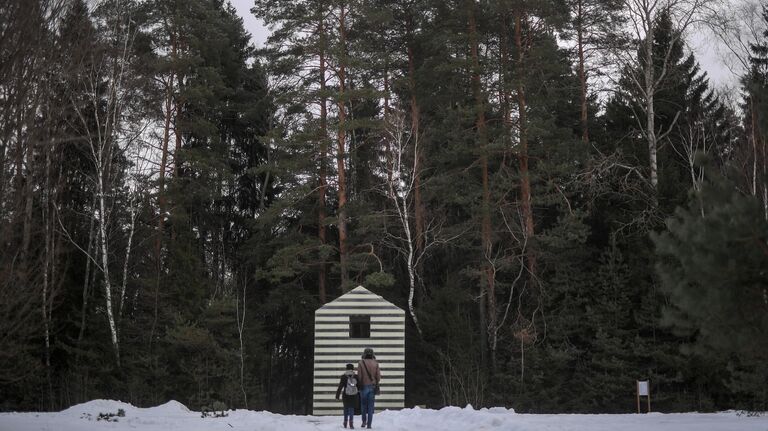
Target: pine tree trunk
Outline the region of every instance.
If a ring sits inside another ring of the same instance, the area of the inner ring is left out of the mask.
[[[386,125],[390,118],[390,96],[389,73],[389,60],[388,58],[385,66],[384,77],[384,122]],[[387,176],[388,185],[392,180],[392,175],[393,159],[392,148],[390,139],[384,139],[385,145],[385,152]]]
[[[500,43],[500,74],[501,78],[500,93],[500,100],[503,125],[503,134],[510,139],[508,143],[511,149],[513,139],[512,129],[513,127],[513,120],[511,114],[511,86],[509,73],[511,73],[510,50],[508,32],[508,15],[505,11],[502,15],[501,20]],[[505,151],[505,160],[507,154]]]
[[[421,188],[420,173],[422,160],[419,142],[420,136],[420,108],[416,96],[415,62],[412,44],[413,43],[410,39],[407,49],[409,81],[409,90],[411,94],[410,106],[411,108],[411,132],[417,151],[414,155],[415,159],[414,170],[414,220],[416,252],[421,252],[424,248],[424,221],[425,217],[421,194]],[[409,20],[409,34],[412,39],[412,20]]]
[[[318,190],[318,238],[320,243],[320,247],[325,247],[327,240],[327,230],[325,222],[326,213],[327,174],[326,169],[327,147],[328,132],[327,127],[327,107],[326,84],[325,34],[324,9],[321,4],[320,22],[318,24],[318,31],[320,39],[319,61],[320,75],[320,126],[319,149]],[[322,258],[318,270],[318,290],[319,300],[321,304],[327,303],[327,290],[326,286],[327,272],[327,266],[324,258]]]
[[[342,291],[347,292],[350,287],[348,283],[348,239],[346,205],[347,201],[345,157],[346,137],[345,123],[346,117],[345,89],[346,83],[346,13],[345,4],[342,3],[340,10],[339,21],[340,51],[339,55],[338,70],[339,91],[337,100],[339,121],[337,135],[338,202],[338,222],[341,283]]]
[[[513,86],[510,77],[512,66],[510,58],[510,44],[508,32],[509,27],[509,16],[508,11],[502,11],[501,22],[501,28],[499,37],[500,43],[500,76],[501,82],[499,88],[500,93],[499,97],[503,123],[503,135],[508,138],[509,146],[502,161],[502,169],[506,169],[505,166],[507,156],[513,148],[514,137],[513,130],[514,125],[511,110],[511,93]],[[506,316],[506,311],[502,322],[490,328],[489,339],[491,351],[496,352],[498,344],[498,333],[504,323]],[[521,251],[525,252],[524,244],[520,244]],[[509,304],[506,305],[508,310]]]
[[[522,10],[516,9],[514,13],[515,28],[514,41],[518,56],[517,61],[517,73],[518,77],[517,90],[519,133],[519,140],[518,155],[520,175],[520,202],[526,241],[530,242],[534,235],[534,225],[529,167],[527,110],[526,95],[524,83],[525,67],[525,52],[527,48],[523,46],[522,36],[523,14]],[[528,250],[526,257],[530,280],[535,277],[536,265],[536,258],[532,251]]]
[[[472,85],[475,101],[477,141],[480,151],[480,158],[482,190],[481,225],[481,270],[485,292],[481,292],[481,296],[485,297],[487,312],[486,316],[487,320],[486,324],[483,328],[484,351],[488,345],[486,338],[491,334],[490,328],[495,328],[496,324],[495,275],[491,262],[493,247],[491,233],[490,204],[487,127],[485,113],[485,100],[482,92],[479,59],[479,46],[475,14],[475,0],[470,0],[469,10],[469,28],[470,48],[472,60]],[[495,369],[495,352],[490,352],[491,370]]]

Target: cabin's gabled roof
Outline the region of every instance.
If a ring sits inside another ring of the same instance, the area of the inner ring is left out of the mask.
[[[373,313],[389,312],[395,314],[404,314],[404,311],[382,297],[370,291],[362,286],[358,286],[350,291],[327,303],[318,309],[315,313],[322,312],[327,313],[331,312],[336,313],[365,313],[369,310]]]

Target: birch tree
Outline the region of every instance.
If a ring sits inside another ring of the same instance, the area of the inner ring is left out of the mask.
[[[93,216],[96,227],[96,252],[88,257],[102,274],[103,303],[116,363],[120,367],[120,349],[118,325],[118,317],[122,311],[127,273],[127,266],[124,270],[124,280],[117,307],[113,298],[114,287],[110,268],[114,252],[110,236],[110,226],[119,178],[117,161],[128,146],[136,139],[135,130],[131,130],[125,123],[130,107],[131,91],[127,86],[135,32],[135,28],[131,25],[128,5],[117,2],[109,6],[109,11],[114,14],[101,24],[108,28],[104,31],[105,39],[98,42],[103,46],[101,51],[94,52],[79,80],[85,95],[85,103],[72,99],[71,107],[76,114],[86,135],[88,155],[92,164],[94,201]],[[135,218],[133,214],[125,258],[129,259]]]
[[[638,94],[643,103],[644,115],[637,113],[638,130],[647,144],[648,156],[648,182],[655,191],[658,187],[658,164],[657,155],[660,144],[672,130],[677,120],[676,116],[666,130],[659,129],[656,124],[656,96],[661,90],[671,66],[671,58],[675,48],[689,30],[706,19],[708,12],[715,0],[622,0],[622,8],[628,21],[625,29],[614,36],[614,44],[609,47],[610,58],[621,70],[625,72],[632,90]],[[656,22],[664,14],[668,14],[675,27],[671,39],[661,53],[654,48]]]
[[[446,244],[457,237],[446,238],[440,235],[440,223],[435,219],[428,219],[423,231],[416,228],[415,223],[417,202],[415,198],[416,188],[420,183],[416,180],[419,176],[419,133],[414,133],[403,112],[397,109],[390,109],[390,113],[385,118],[384,134],[391,152],[385,164],[386,176],[382,191],[391,205],[394,218],[396,219],[399,233],[387,232],[385,243],[399,253],[405,261],[408,278],[408,311],[420,336],[423,332],[416,313],[415,296],[417,284],[421,282],[420,268],[430,249],[439,244]]]
[[[386,195],[393,206],[396,218],[402,231],[403,236],[391,235],[397,250],[404,256],[409,283],[408,304],[408,311],[420,336],[422,332],[415,309],[414,300],[417,278],[417,270],[419,262],[424,255],[424,250],[417,253],[416,242],[424,240],[415,238],[414,229],[411,225],[415,210],[412,196],[415,191],[418,163],[418,154],[419,148],[418,135],[408,134],[404,115],[398,111],[393,111],[385,118],[386,126],[385,131],[391,153],[391,162],[387,164]],[[411,163],[407,162],[412,159]]]

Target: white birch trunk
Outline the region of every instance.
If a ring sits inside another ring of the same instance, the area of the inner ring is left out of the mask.
[[[43,193],[43,219],[45,225],[44,230],[44,256],[42,302],[42,313],[44,328],[45,358],[46,372],[50,378],[50,330],[48,318],[47,306],[49,299],[49,284],[50,280],[49,275],[51,267],[51,248],[50,243],[51,237],[50,212],[51,206],[50,197],[51,187],[50,182],[51,152],[51,148],[45,148],[45,181]]]
[[[104,174],[101,170],[101,165],[97,171],[98,183],[98,190],[99,212],[98,216],[100,248],[103,274],[103,284],[107,317],[112,343],[118,366],[120,365],[119,345],[117,329],[113,312],[112,289],[110,278],[108,261],[109,255],[108,241],[106,229],[106,207],[104,187]]]
[[[764,181],[763,184],[763,198],[764,216],[765,220],[768,220],[768,182]]]
[[[118,321],[122,316],[124,305],[126,292],[128,273],[129,262],[132,245],[132,241],[135,230],[136,209],[134,200],[132,196],[131,200],[130,219],[130,223],[128,241],[126,247],[123,268],[123,273],[118,316]]]
[[[243,288],[242,317],[240,313],[239,301],[235,296],[236,304],[236,313],[238,334],[240,351],[239,350],[240,368],[240,386],[242,394],[243,394],[244,406],[247,410],[248,406],[247,395],[245,388],[244,381],[244,347],[243,336],[246,313],[246,296],[247,284]]]
[[[757,134],[755,130],[757,126],[755,119],[754,106],[752,103],[752,99],[750,98],[751,107],[752,111],[752,127],[753,129],[752,134],[753,154],[752,177],[751,191],[753,196],[757,196],[757,165],[758,161],[757,142]]]
[[[650,181],[655,191],[658,187],[657,148],[655,125],[655,107],[654,105],[655,83],[653,57],[653,40],[654,36],[653,25],[653,19],[650,9],[646,9],[645,14],[646,21],[648,24],[644,46],[645,56],[645,85],[646,107],[646,137],[648,145],[649,154],[650,176]]]
[[[387,194],[392,201],[405,236],[405,238],[400,238],[404,250],[400,249],[406,255],[406,264],[409,277],[409,286],[408,305],[409,313],[420,336],[422,332],[415,309],[414,300],[415,294],[417,265],[416,264],[414,240],[410,225],[411,212],[409,198],[414,188],[417,165],[418,141],[414,142],[414,162],[410,172],[404,173],[403,159],[409,139],[405,138],[404,116],[397,114],[387,116],[389,137],[392,141],[394,153],[394,161],[388,169]],[[409,174],[410,180],[404,179],[405,174]]]
[[[677,112],[667,131],[657,130],[655,122],[655,97],[668,74],[674,49],[684,36],[686,30],[706,17],[702,16],[714,0],[621,0],[622,5],[629,24],[623,38],[616,39],[638,41],[639,45],[634,43],[627,44],[620,42],[610,48],[612,58],[620,70],[643,71],[643,74],[635,73],[623,74],[639,94],[646,111],[644,125],[640,113],[636,116],[638,129],[642,134],[648,148],[649,184],[657,192],[659,178],[657,153],[659,146],[670,132],[676,123],[681,112]],[[664,52],[658,52],[655,59],[659,62],[654,65],[654,28],[656,19],[662,11],[668,12],[675,23],[675,30]],[[623,85],[616,80],[617,85]],[[633,54],[639,51],[638,55]]]
[[[44,327],[45,362],[46,368],[46,372],[50,374],[50,328],[48,316],[47,305],[49,301],[49,278],[51,253],[50,246],[50,230],[49,221],[46,219],[45,236],[45,254],[43,278],[42,301],[42,315]]]
[[[415,286],[415,273],[416,269],[414,263],[414,247],[412,235],[410,231],[409,215],[405,210],[401,214],[401,219],[406,236],[408,252],[407,253],[407,267],[409,278],[409,287],[408,306],[409,312],[420,335],[422,334],[422,330],[421,330],[414,306]],[[407,209],[407,194],[404,194],[402,198],[403,210]]]
[[[83,71],[84,75],[83,80],[84,88],[90,96],[89,102],[91,111],[86,112],[78,101],[72,100],[72,108],[81,122],[87,136],[94,173],[92,180],[96,187],[93,196],[91,212],[88,252],[74,244],[92,260],[93,265],[102,271],[104,302],[111,343],[114,350],[117,366],[120,367],[120,354],[118,321],[123,312],[126,290],[130,255],[135,227],[136,211],[132,204],[131,213],[131,223],[123,268],[123,279],[119,294],[119,303],[116,317],[115,306],[112,296],[113,288],[110,272],[110,250],[108,228],[110,215],[109,210],[114,202],[108,201],[115,178],[112,174],[114,154],[120,151],[120,139],[123,135],[125,93],[122,84],[126,72],[125,68],[129,61],[134,34],[128,24],[129,18],[122,9],[118,8],[111,34],[115,46],[121,49],[113,54],[105,54],[96,58],[90,69]],[[83,291],[83,311],[80,340],[84,329],[89,285],[96,282],[86,280]],[[101,255],[100,263],[97,255],[92,257],[91,252]],[[88,264],[86,273],[91,268]],[[132,138],[124,141],[130,143]],[[94,224],[98,230],[93,230]]]

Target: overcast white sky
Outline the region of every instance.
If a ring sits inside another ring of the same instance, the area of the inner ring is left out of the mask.
[[[737,83],[738,79],[729,68],[724,65],[718,54],[718,50],[720,46],[716,40],[705,31],[694,31],[690,41],[691,47],[694,51],[698,60],[702,67],[708,74],[712,83],[716,86],[720,87],[725,86],[731,86]],[[230,0],[244,20],[245,27],[251,33],[253,42],[259,47],[263,46],[269,34],[269,30],[264,26],[263,22],[254,17],[249,11],[253,5],[253,0]]]
[[[251,33],[253,42],[259,47],[263,46],[264,43],[269,34],[269,30],[264,26],[263,22],[252,15],[250,11],[254,4],[254,0],[230,0],[237,10],[239,14],[244,20],[245,28]]]

